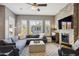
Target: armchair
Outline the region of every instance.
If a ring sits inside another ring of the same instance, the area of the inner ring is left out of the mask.
[[[60,45],[64,45],[68,47],[60,47],[62,48],[58,50],[59,57],[60,56],[71,56],[71,55],[75,56],[79,56],[79,46],[76,50],[72,48],[74,47],[73,46],[69,44],[65,44],[63,43]]]

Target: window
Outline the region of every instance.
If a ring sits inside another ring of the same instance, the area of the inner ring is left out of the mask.
[[[41,20],[30,20],[29,23],[29,34],[39,34],[43,32],[43,21]]]
[[[19,35],[22,39],[25,35],[26,37],[27,31],[27,20],[21,20],[21,29]]]
[[[50,20],[45,20],[45,33],[46,35],[50,35],[50,29],[51,25],[50,27],[51,23],[50,25]]]

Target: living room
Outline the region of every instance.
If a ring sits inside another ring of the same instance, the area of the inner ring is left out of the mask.
[[[65,49],[69,48],[68,46],[72,45],[77,41],[79,33],[79,26],[78,28],[79,23],[78,19],[79,4],[75,3],[43,3],[45,4],[39,3],[0,3],[0,46],[1,44],[0,48],[1,52],[0,55],[3,56],[57,56],[61,55],[61,51],[59,50],[62,45]],[[72,55],[79,55],[79,52],[77,51],[78,52],[77,54],[73,53],[69,52],[71,53],[66,53],[62,54],[62,56],[65,55],[69,56]],[[70,51],[69,49],[68,51]]]

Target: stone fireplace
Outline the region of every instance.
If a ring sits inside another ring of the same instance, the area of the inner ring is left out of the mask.
[[[66,30],[61,30],[57,31],[59,32],[59,41],[60,45],[62,43],[74,44],[74,30],[73,29],[70,29]]]

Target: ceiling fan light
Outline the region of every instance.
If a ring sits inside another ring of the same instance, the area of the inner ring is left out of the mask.
[[[32,6],[31,8],[32,10],[36,10],[37,8],[37,6]]]

